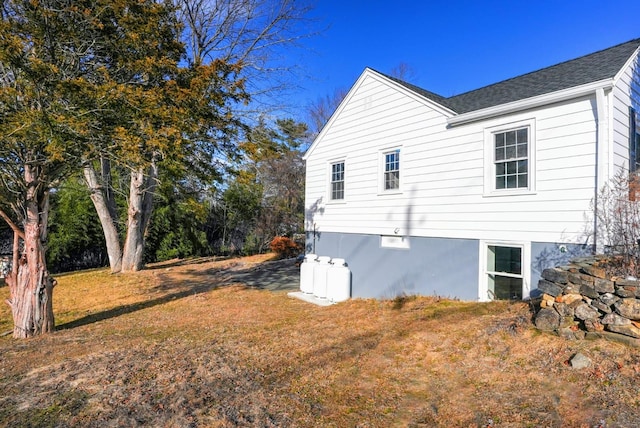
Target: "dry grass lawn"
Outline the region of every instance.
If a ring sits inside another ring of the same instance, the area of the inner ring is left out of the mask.
[[[0,426],[13,427],[277,427],[481,427],[493,421],[495,427],[593,427],[603,419],[609,427],[640,427],[640,350],[603,340],[572,342],[533,329],[530,310],[526,303],[466,303],[430,297],[405,298],[392,301],[354,300],[329,307],[318,307],[287,297],[286,292],[273,292],[231,282],[230,269],[243,269],[264,261],[264,257],[155,266],[134,275],[110,275],[105,269],[59,276],[54,298],[57,333],[19,342],[8,336],[0,338]],[[567,362],[578,351],[592,359],[591,367],[575,371]],[[0,310],[0,332],[11,329],[10,314],[5,304]],[[9,290],[2,286],[0,296],[4,301]]]

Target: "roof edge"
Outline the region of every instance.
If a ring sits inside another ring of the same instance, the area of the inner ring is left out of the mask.
[[[449,99],[467,95],[474,92],[483,90],[494,86],[530,75],[569,63],[607,51],[630,43],[638,43],[640,48],[640,38],[635,38],[624,42],[618,43],[612,46],[600,49],[596,51],[585,54],[556,63],[533,70],[495,82],[457,94],[447,98]]]
[[[358,77],[344,97],[332,113],[322,128],[318,133],[302,158],[305,162],[315,149],[318,143],[326,133],[326,131],[335,120],[339,113],[347,102],[353,95],[357,87],[361,85],[367,74],[372,70],[365,66],[365,68]]]
[[[490,107],[465,113],[452,117],[447,120],[448,125],[453,127],[464,124],[520,111],[545,105],[568,100],[594,93],[599,89],[609,89],[613,87],[614,82],[614,78],[608,78],[602,80],[541,95]]]
[[[410,84],[404,85],[402,81],[388,76],[369,67],[366,67],[349,90],[347,94],[332,114],[303,156],[303,160],[307,160],[316,147],[318,142],[325,134],[330,125],[335,119],[356,90],[368,75],[375,79],[380,80],[411,97],[413,97],[418,102],[426,104],[447,118],[454,116],[456,112],[432,99],[412,89]]]
[[[616,83],[619,81],[621,77],[626,71],[636,60],[640,61],[640,43],[639,45],[634,52],[627,60],[622,68],[618,71],[613,79]],[[640,40],[640,37],[639,39],[636,40]]]
[[[428,90],[400,79],[368,67],[370,70],[393,83],[412,93],[417,95],[422,99],[428,100],[430,103],[434,103],[448,115],[458,114],[447,103],[447,98]]]
[[[426,101],[432,108],[436,108],[442,114],[446,116],[452,116],[458,114],[449,107],[445,105],[439,100],[434,98],[446,99],[432,92],[423,89],[409,83],[385,74],[369,67],[365,69],[380,77],[400,90],[407,92],[416,96],[422,101]],[[426,94],[434,95],[432,97]]]

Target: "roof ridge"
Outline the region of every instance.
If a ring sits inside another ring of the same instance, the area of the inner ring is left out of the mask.
[[[446,102],[448,98],[436,93],[432,91],[427,90],[414,84],[408,82],[401,79],[379,71],[371,67],[366,67],[373,71],[407,88],[412,91],[424,96],[443,105],[444,107],[451,108]]]
[[[640,46],[640,38],[636,38],[631,40],[593,52],[586,54],[541,68],[525,73],[518,75],[483,86],[448,97],[445,97],[446,100],[450,100],[454,98],[466,95],[507,82],[527,76],[560,66],[589,57],[594,56],[606,51],[612,50],[621,46],[635,43]]]
[[[460,114],[547,94],[615,77],[618,73],[640,46],[640,37],[619,44],[558,63],[503,80],[449,97],[445,97],[415,85],[368,67],[369,69],[419,95],[427,98],[456,113]]]

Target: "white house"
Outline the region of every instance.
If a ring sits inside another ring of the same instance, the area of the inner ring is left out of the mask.
[[[346,259],[352,273],[352,297],[392,297],[402,294],[438,295],[480,301],[496,298],[527,298],[534,292],[542,269],[567,262],[574,255],[592,252],[592,242],[585,233],[594,195],[622,167],[636,169],[640,143],[640,38],[598,52],[462,94],[446,98],[368,68],[364,70],[305,155],[306,163],[306,226],[308,252]]]

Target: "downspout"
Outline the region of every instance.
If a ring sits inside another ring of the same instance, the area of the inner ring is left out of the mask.
[[[604,89],[602,87],[595,90],[596,100],[596,122],[597,131],[596,154],[594,201],[594,217],[593,232],[595,251],[596,254],[601,254],[604,250],[598,231],[599,223],[598,225],[599,204],[598,195],[599,191],[606,183],[608,175],[609,147],[608,132],[607,100]]]

